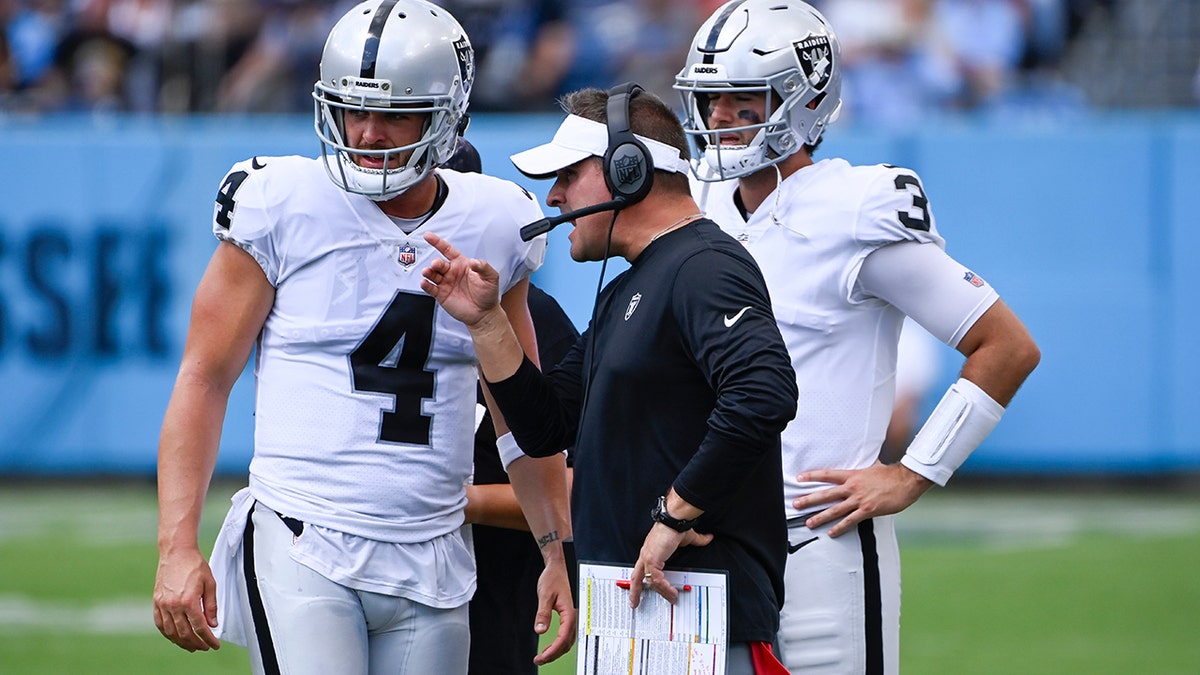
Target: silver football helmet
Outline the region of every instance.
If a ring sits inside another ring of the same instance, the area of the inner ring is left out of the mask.
[[[698,30],[689,49],[687,63],[676,77],[675,89],[681,92],[686,119],[685,129],[713,172],[695,171],[700,180],[721,180],[746,175],[777,163],[806,145],[816,145],[827,124],[835,120],[841,106],[840,46],[826,19],[816,9],[798,0],[730,0],[715,11]],[[720,130],[709,130],[710,94],[765,91],[769,116],[765,122]],[[718,134],[722,131],[755,132],[753,140],[743,146],[721,146]]]
[[[367,0],[348,11],[329,32],[320,65],[320,79],[314,85],[315,129],[321,143],[322,155],[329,177],[342,189],[384,202],[402,193],[453,154],[458,133],[466,125],[466,110],[474,75],[474,51],[465,32],[451,13],[424,0]],[[345,111],[389,112],[428,113],[422,137],[415,143],[383,150],[361,150],[348,147],[343,122]],[[384,169],[368,169],[355,164],[352,154],[382,157]],[[399,156],[401,165],[392,169],[389,161]]]

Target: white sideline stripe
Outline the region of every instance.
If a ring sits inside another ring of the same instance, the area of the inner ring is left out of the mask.
[[[24,632],[36,632],[67,629],[75,632],[101,634],[144,634],[157,632],[153,620],[153,610],[148,599],[126,599],[83,605],[68,602],[35,600],[19,595],[2,595],[0,599],[0,633],[10,634]]]

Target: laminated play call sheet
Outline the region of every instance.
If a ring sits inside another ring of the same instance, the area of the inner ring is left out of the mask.
[[[656,592],[645,589],[638,608],[630,609],[628,588],[632,567],[581,562],[579,567],[577,669],[578,675],[725,675],[726,664],[728,609],[727,575],[723,572],[665,571],[667,580],[681,592],[674,606]]]

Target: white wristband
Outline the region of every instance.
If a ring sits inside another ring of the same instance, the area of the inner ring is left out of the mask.
[[[497,438],[496,445],[504,470],[507,472],[511,463],[525,455],[517,443],[511,431]]]
[[[951,476],[996,426],[1005,409],[971,381],[960,378],[948,390],[907,449],[900,461],[907,468],[941,486],[945,485]]]

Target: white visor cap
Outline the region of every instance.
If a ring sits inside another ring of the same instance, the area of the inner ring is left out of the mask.
[[[608,148],[608,130],[605,124],[574,115],[567,115],[550,142],[510,156],[510,160],[525,175],[534,179],[553,178],[556,172],[589,157],[604,157]],[[645,145],[651,156],[655,169],[687,174],[690,170],[689,162],[679,156],[679,150],[667,144],[635,134],[636,138]]]

